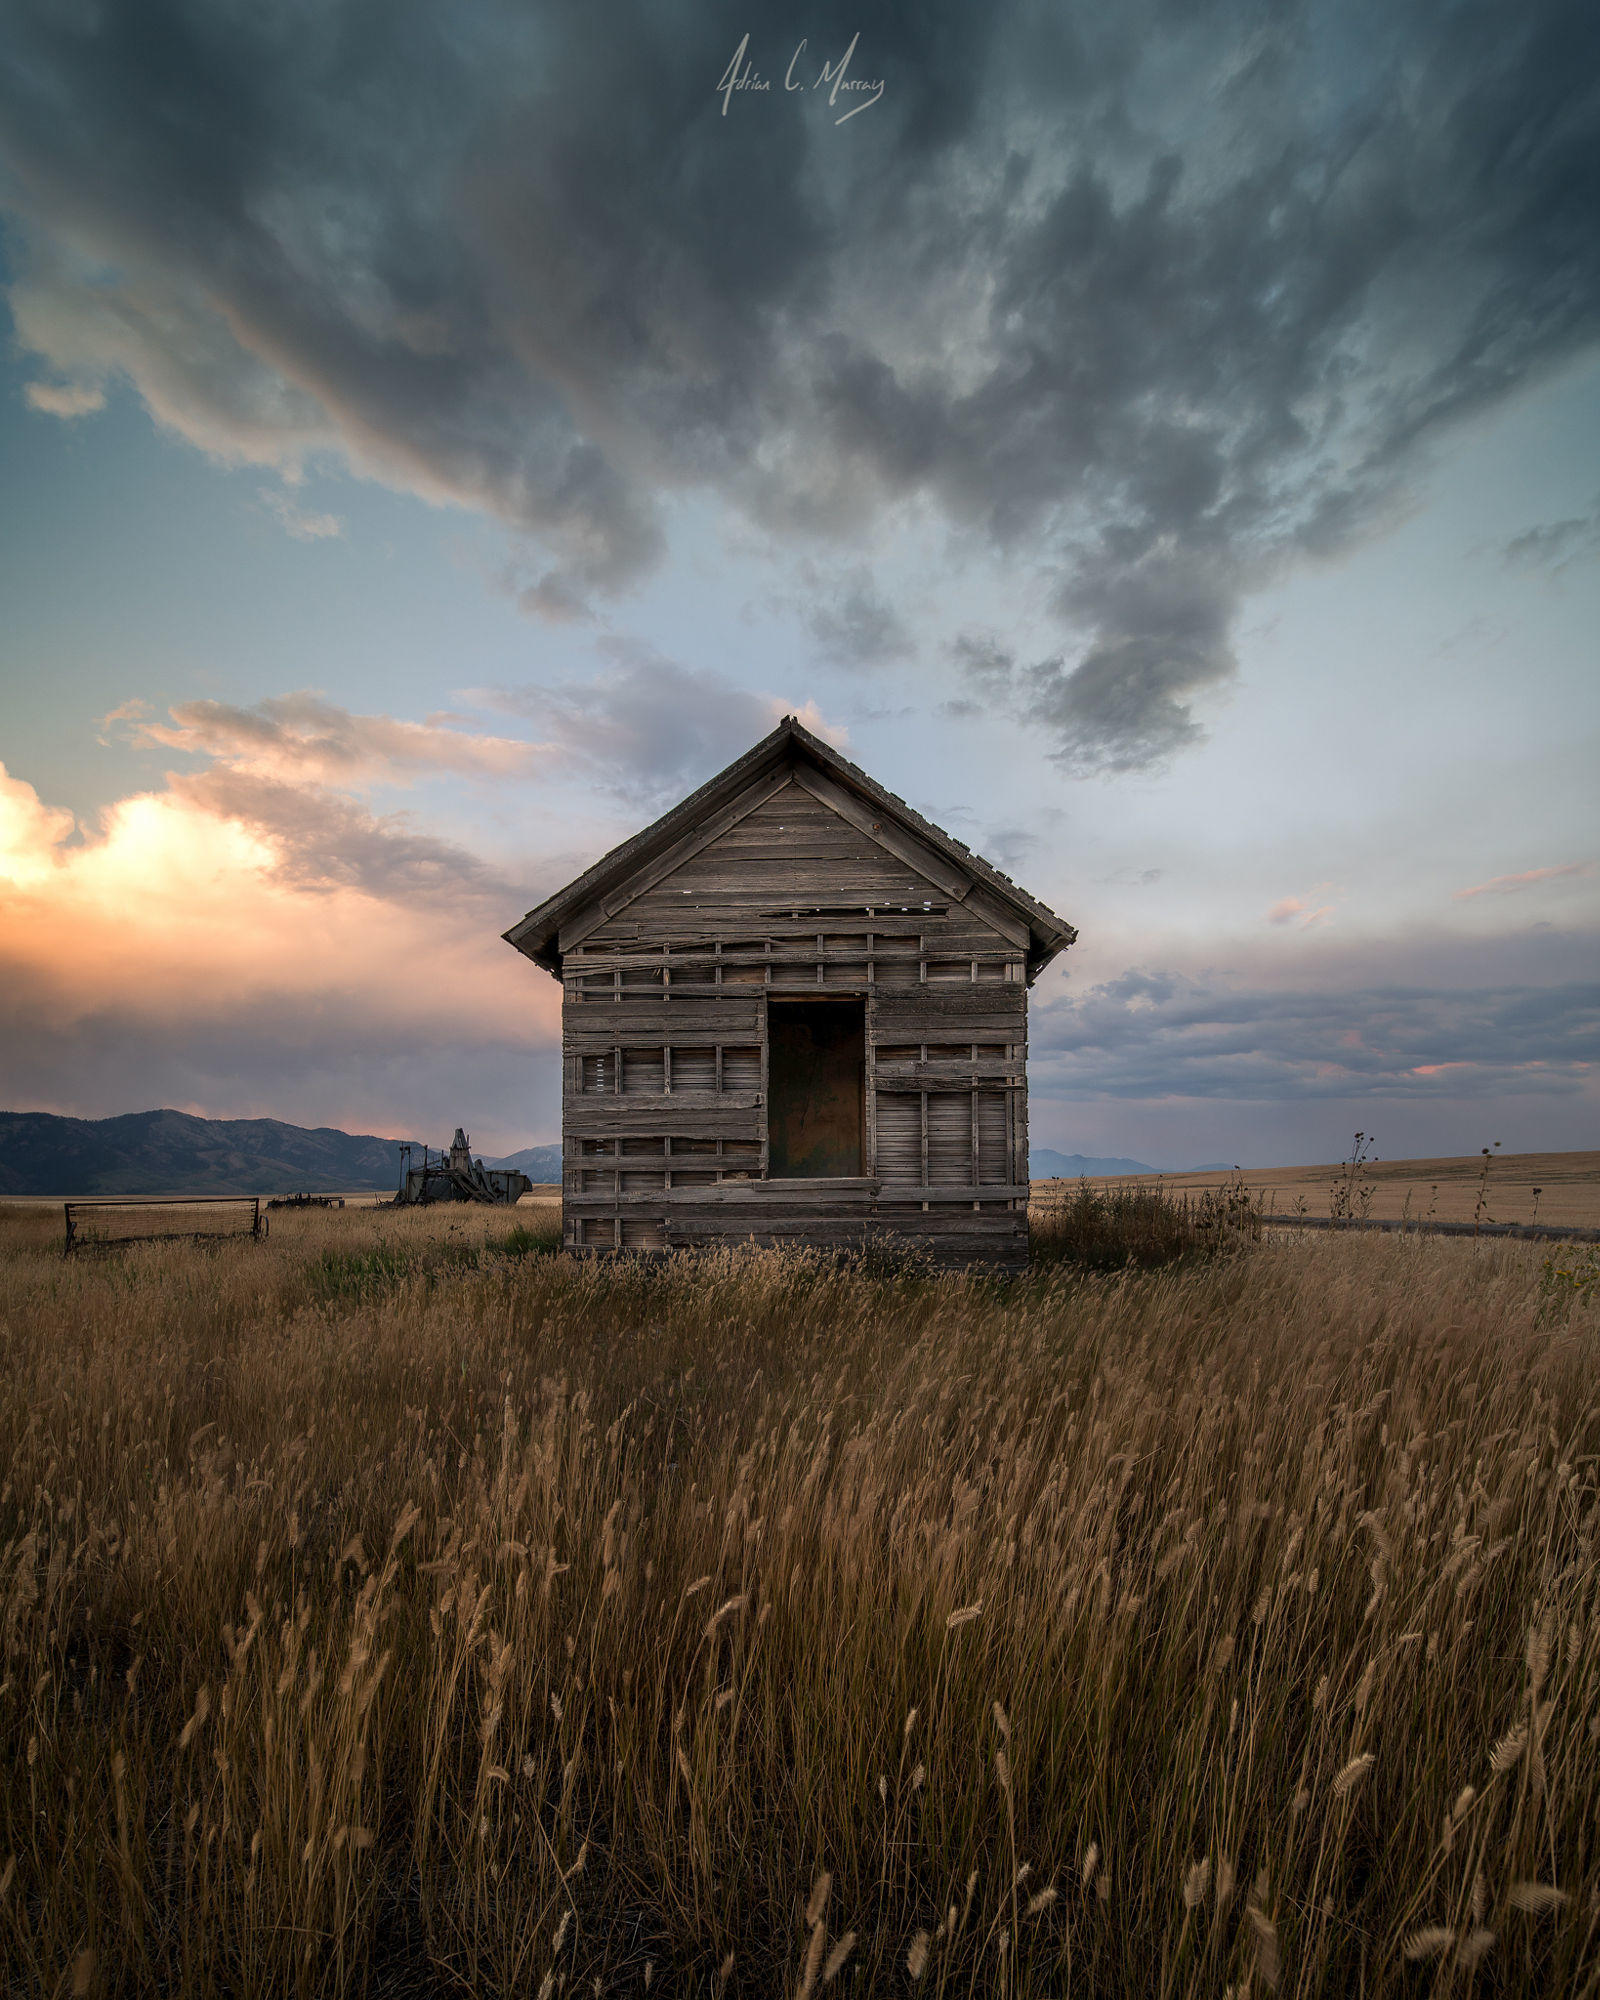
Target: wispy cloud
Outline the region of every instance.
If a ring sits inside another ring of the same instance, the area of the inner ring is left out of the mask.
[[[405,784],[427,773],[450,773],[487,778],[518,778],[534,774],[551,759],[552,746],[464,729],[437,717],[419,723],[386,715],[354,713],[309,690],[267,698],[249,708],[207,699],[174,704],[168,723],[151,720],[144,703],[126,703],[110,712],[101,726],[120,721],[135,741],[214,759],[266,776],[293,781],[346,784],[376,782]]]
[[[914,650],[911,633],[900,615],[884,597],[865,562],[852,564],[835,574],[812,560],[801,564],[798,593],[779,602],[795,613],[822,655],[836,664],[867,669],[910,657]]]
[[[306,542],[341,538],[346,530],[342,518],[331,513],[311,511],[301,508],[289,494],[281,489],[262,487],[257,495],[292,539]]]
[[[1305,893],[1286,895],[1268,909],[1265,921],[1279,927],[1292,925],[1301,929],[1309,929],[1324,923],[1335,911],[1338,899],[1319,903],[1316,898],[1329,894],[1332,884],[1323,883]]]
[[[1510,567],[1546,571],[1554,576],[1578,562],[1600,556],[1600,503],[1589,514],[1537,526],[1507,542],[1502,552],[1505,563]]]
[[[1591,875],[1595,865],[1591,860],[1542,867],[1520,872],[1500,875],[1483,882],[1453,892],[1453,900],[1464,901],[1487,895],[1497,896],[1517,893],[1547,881]]]
[[[106,398],[103,389],[95,385],[79,383],[55,384],[31,381],[25,387],[24,393],[27,404],[36,411],[69,420],[98,412],[105,407]]]
[[[527,718],[551,746],[618,797],[646,805],[673,799],[709,778],[774,728],[785,713],[794,713],[808,728],[843,747],[847,734],[827,720],[812,702],[747,691],[714,670],[687,667],[642,640],[613,636],[597,641],[597,650],[606,664],[589,683],[527,684],[463,690],[458,699],[491,711]]]

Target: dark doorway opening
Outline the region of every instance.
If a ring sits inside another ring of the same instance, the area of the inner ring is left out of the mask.
[[[865,1002],[858,1000],[769,1002],[768,1132],[769,1136],[769,1175],[774,1178],[857,1177],[863,1173]]]

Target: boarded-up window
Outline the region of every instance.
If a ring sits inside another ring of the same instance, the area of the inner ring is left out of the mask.
[[[760,1088],[761,1072],[760,1050],[756,1047],[725,1047],[722,1053],[722,1087],[724,1091],[755,1091]]]
[[[879,1092],[876,1106],[876,1173],[880,1179],[921,1184],[921,1100],[917,1094],[898,1092]]]
[[[587,1094],[612,1092],[615,1088],[616,1058],[614,1052],[600,1055],[585,1055],[582,1060],[582,1091]]]
[[[619,1177],[620,1190],[625,1193],[665,1188],[665,1169],[654,1171],[623,1171]]]
[[[972,1103],[970,1093],[930,1093],[927,1099],[929,1184],[935,1186],[970,1185],[972,1180]]]
[[[716,1087],[715,1064],[715,1050],[711,1048],[684,1048],[674,1047],[672,1051],[671,1072],[671,1092],[676,1093],[687,1091],[713,1091]]]
[[[1003,983],[1010,977],[1010,963],[1002,960],[979,960],[976,967],[976,978],[981,983]]]
[[[972,983],[972,964],[970,960],[942,959],[929,959],[927,966],[927,978],[930,983],[946,983],[951,982]]]
[[[1008,1135],[1007,1093],[997,1090],[980,1090],[977,1094],[979,1181],[990,1185],[1010,1183]]]
[[[659,1048],[622,1051],[622,1090],[625,1095],[661,1095],[664,1090],[664,1074],[663,1051]]]
[[[824,973],[825,983],[831,986],[861,988],[868,983],[868,965],[864,960],[857,962],[847,961],[831,962],[826,965]]]
[[[621,976],[622,984],[625,989],[661,989],[663,982],[663,969],[659,967],[624,968]]]
[[[657,1217],[630,1217],[622,1218],[621,1227],[622,1247],[626,1249],[664,1249],[666,1245],[664,1219]]]

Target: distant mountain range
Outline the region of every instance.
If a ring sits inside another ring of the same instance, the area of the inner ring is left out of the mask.
[[[485,1167],[510,1168],[522,1171],[536,1184],[560,1184],[562,1150],[558,1143],[525,1148],[513,1154],[493,1159],[485,1158]]]
[[[326,1128],[307,1129],[274,1120],[213,1120],[169,1110],[158,1110],[90,1121],[41,1113],[0,1113],[0,1195],[272,1194],[296,1191],[339,1192],[392,1189],[398,1184],[399,1164],[396,1140]]]
[[[1091,1157],[1078,1154],[1066,1155],[1050,1148],[1034,1147],[1030,1149],[1030,1175],[1031,1179],[1094,1177],[1153,1173],[1158,1171],[1144,1163],[1132,1159]]]
[[[334,1128],[304,1128],[274,1120],[213,1120],[165,1109],[94,1120],[24,1112],[0,1113],[0,1195],[266,1194],[290,1192],[351,1192],[393,1189],[399,1178],[398,1141],[373,1135],[353,1135]],[[1152,1174],[1158,1170],[1134,1159],[1072,1155],[1038,1146],[1029,1155],[1033,1179]],[[487,1166],[518,1168],[536,1184],[560,1183],[561,1146],[545,1143],[484,1161]]]

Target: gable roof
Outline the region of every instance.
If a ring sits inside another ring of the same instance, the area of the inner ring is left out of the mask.
[[[505,932],[505,939],[533,961],[559,976],[562,954],[560,931],[577,913],[607,897],[763,778],[804,760],[851,798],[880,816],[870,831],[883,841],[883,825],[896,828],[973,887],[986,892],[1028,933],[1026,972],[1028,981],[1077,936],[1076,930],[958,840],[931,823],[788,715],[776,730],[646,828],[619,845]]]

